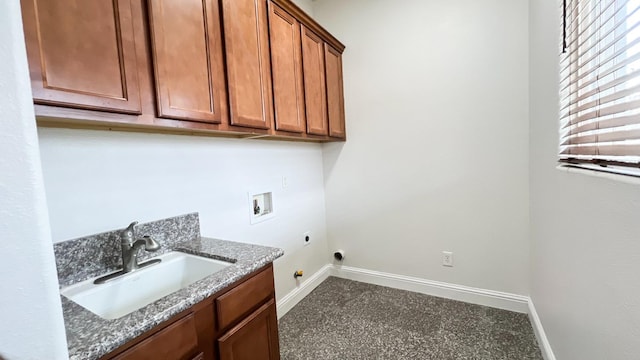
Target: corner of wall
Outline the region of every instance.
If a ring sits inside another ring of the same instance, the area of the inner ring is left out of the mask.
[[[47,210],[27,62],[19,0],[0,1],[0,64],[0,116],[0,185],[0,231],[3,235],[2,248],[3,260],[0,264],[1,283],[0,312],[0,354],[11,359],[68,359],[68,353]]]

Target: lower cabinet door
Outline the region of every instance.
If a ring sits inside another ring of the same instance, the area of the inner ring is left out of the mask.
[[[272,298],[270,301],[261,307],[236,326],[234,327],[218,340],[220,355],[220,360],[276,360],[280,359],[279,352],[279,345],[275,302]]]

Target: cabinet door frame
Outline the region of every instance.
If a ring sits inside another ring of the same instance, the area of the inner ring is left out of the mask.
[[[303,67],[305,90],[306,118],[307,120],[307,134],[328,136],[327,94],[326,89],[325,62],[324,55],[324,41],[302,23],[301,28]],[[311,102],[309,89],[313,85],[320,86],[320,103],[318,108],[321,112],[322,124],[317,124],[313,122],[314,117],[309,106]],[[308,39],[315,43],[317,53],[312,54],[305,51],[305,40]],[[309,79],[308,71],[317,71],[319,78],[319,84],[312,84]],[[311,56],[317,56],[318,63],[318,69],[310,69],[309,61]]]
[[[298,133],[303,133],[306,129],[306,115],[304,93],[304,86],[302,64],[302,50],[300,22],[278,5],[269,0],[269,33],[271,44],[271,51],[272,77],[274,105],[274,117],[276,130]],[[280,66],[279,62],[274,50],[281,41],[285,43],[290,40],[291,46],[290,53],[286,53],[286,49],[278,49],[285,52],[284,56],[290,56],[293,63],[293,69],[286,69]],[[296,109],[296,122],[294,125],[287,118],[287,122],[281,121],[284,115],[281,115],[281,108],[284,104],[280,101],[285,97],[295,99]],[[281,39],[277,38],[274,29],[276,21],[282,21],[289,25],[291,29],[290,38]],[[283,83],[280,87],[280,77],[284,71],[290,71],[293,73],[288,75],[294,78],[295,88],[287,93]]]
[[[42,49],[42,41],[41,27],[38,22],[39,16],[37,12],[37,0],[21,0],[22,13],[33,97],[36,104],[55,105],[76,108],[133,114],[140,114],[142,110],[141,103],[140,85],[138,77],[138,67],[135,46],[143,46],[143,44],[135,44],[135,38],[132,11],[132,0],[111,0],[113,4],[120,72],[122,84],[123,97],[116,97],[70,89],[57,88],[49,85],[47,81],[47,66]]]
[[[324,47],[326,79],[328,127],[329,127],[329,136],[344,139],[346,138],[346,126],[345,121],[344,98],[343,76],[342,63],[342,55],[343,54],[325,42]],[[336,68],[337,74],[329,74],[328,57],[335,57],[337,64]],[[331,86],[330,83],[332,79],[334,75],[336,83]],[[332,88],[337,89],[337,94],[332,94],[331,93]],[[338,102],[330,100],[334,97],[331,95],[334,95]]]
[[[271,78],[270,50],[268,34],[267,5],[266,0],[222,0],[222,25],[225,42],[225,52],[228,95],[230,108],[230,125],[260,129],[270,129],[273,122],[273,100]],[[243,2],[249,2],[253,4],[256,21],[254,30],[256,38],[258,70],[259,76],[260,107],[261,109],[259,117],[254,117],[243,113],[238,99],[244,97],[239,92],[243,74],[238,63],[240,48],[233,37],[236,33],[232,30],[238,20],[231,18],[235,6]]]
[[[279,345],[276,310],[274,298],[273,298],[263,305],[237,325],[230,330],[218,340],[218,345],[220,360],[232,360],[236,359],[233,352],[233,344],[236,338],[241,336],[252,329],[251,327],[257,325],[261,321],[267,321],[267,341],[269,345],[269,360],[279,360],[280,356]]]
[[[228,115],[226,95],[226,89],[222,51],[222,39],[218,4],[218,0],[201,0],[204,28],[205,50],[207,63],[209,107],[208,111],[182,108],[172,105],[171,101],[172,95],[167,79],[171,65],[165,57],[165,53],[172,50],[165,49],[165,30],[161,22],[164,14],[162,0],[148,0],[148,15],[149,19],[151,51],[155,82],[156,98],[158,117],[163,117],[212,123],[217,124],[228,121]]]

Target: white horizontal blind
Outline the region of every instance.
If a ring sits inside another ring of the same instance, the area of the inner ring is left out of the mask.
[[[560,75],[560,118],[561,122],[560,147],[560,161],[571,163],[589,163],[630,167],[640,167],[640,0],[566,0],[565,40],[566,52],[561,54]]]

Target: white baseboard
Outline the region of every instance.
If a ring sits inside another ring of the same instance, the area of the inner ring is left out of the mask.
[[[325,280],[329,277],[332,264],[327,264],[300,284],[300,285],[290,292],[277,302],[277,314],[279,319],[283,316],[312,291]]]
[[[431,295],[455,300],[502,309],[523,313],[528,313],[528,308],[529,298],[525,296],[514,294],[459,285],[388,273],[364,269],[344,266],[332,266],[331,275],[342,278],[389,287]]]
[[[540,319],[538,315],[532,300],[529,298],[528,305],[528,312],[530,321],[544,359],[547,360],[557,360],[553,352],[544,330]]]

